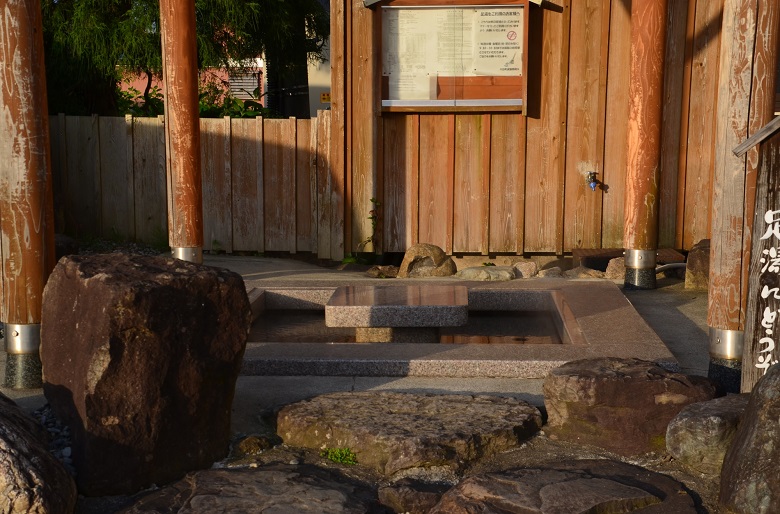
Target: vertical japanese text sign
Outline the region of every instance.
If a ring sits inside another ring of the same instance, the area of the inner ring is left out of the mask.
[[[770,366],[780,361],[780,322],[777,318],[780,310],[780,133],[777,133],[761,144],[759,166],[756,191],[756,198],[749,280],[748,298],[745,329],[745,345],[742,368],[742,392],[748,392],[765,373]]]

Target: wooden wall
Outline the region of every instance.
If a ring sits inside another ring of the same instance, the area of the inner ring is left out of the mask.
[[[630,0],[558,0],[529,8],[529,115],[489,113],[383,113],[376,92],[379,58],[375,43],[378,13],[364,7],[362,0],[337,0],[345,12],[341,28],[347,33],[344,52],[333,61],[334,75],[345,79],[343,114],[348,121],[345,138],[348,224],[345,237],[350,250],[357,250],[357,244],[371,234],[369,215],[372,196],[381,202],[377,250],[401,252],[415,242],[435,243],[450,253],[565,253],[577,248],[622,248],[630,49]],[[710,208],[718,66],[723,0],[670,0],[666,48],[665,101],[659,208],[659,246],[687,249],[710,234]],[[587,187],[585,175],[593,170],[602,184],[595,193]]]
[[[622,248],[630,51],[630,0],[557,0],[529,8],[528,116],[512,113],[382,113],[379,95],[378,11],[365,8],[362,0],[331,0],[332,109],[311,120],[274,120],[204,119],[201,123],[204,191],[204,233],[206,250],[310,252],[337,260],[354,251],[402,252],[417,241],[437,244],[450,253],[504,254],[565,253],[577,248]],[[167,242],[163,119],[75,117],[53,116],[51,126],[59,225],[71,234],[125,237],[162,244]],[[666,49],[665,90],[659,208],[659,246],[687,249],[710,234],[715,119],[723,0],[670,0]],[[596,171],[601,186],[593,193],[586,184],[585,174]],[[376,232],[370,218],[375,201],[379,203]],[[373,236],[375,244],[360,245]]]

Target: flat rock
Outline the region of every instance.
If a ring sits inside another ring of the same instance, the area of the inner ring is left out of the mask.
[[[45,514],[72,513],[76,503],[76,487],[73,480],[61,463],[50,454],[47,447],[45,431],[37,422],[18,407],[12,400],[0,393],[0,512],[11,514]]]
[[[733,439],[748,403],[749,395],[745,394],[739,395],[735,394],[686,406],[668,425],[666,440],[668,453],[689,468],[697,472],[712,475],[719,475],[726,452]]]
[[[505,514],[509,512],[579,514],[603,513],[618,514],[637,512],[644,514],[692,514],[697,512],[693,499],[679,482],[668,477],[639,467],[611,460],[580,460],[566,462],[542,468],[523,468],[468,477],[444,495],[439,503],[431,510],[429,514]]]
[[[398,278],[417,278],[450,276],[455,274],[457,270],[456,264],[441,248],[435,245],[423,243],[413,245],[407,249],[397,275]]]
[[[399,271],[399,267],[391,265],[374,265],[367,270],[366,273],[369,277],[376,278],[396,278]]]
[[[464,280],[487,281],[505,281],[512,280],[518,277],[516,268],[509,266],[481,266],[463,269],[457,272],[455,276]]]
[[[568,270],[563,273],[566,278],[574,279],[577,278],[604,278],[605,274],[603,271],[593,269],[581,266],[580,266],[569,270]]]
[[[374,493],[365,486],[333,472],[311,466],[273,465],[254,469],[216,469],[193,472],[178,482],[143,497],[130,507],[120,512],[124,514],[180,513],[185,514],[244,513],[262,513],[296,514],[308,512],[322,514],[359,514],[383,512]]]
[[[548,426],[551,437],[598,446],[623,455],[632,455],[653,451],[662,451],[666,449],[665,437],[668,423],[687,405],[712,399],[716,388],[705,378],[670,372],[651,362],[638,359],[594,358],[569,362],[553,370],[545,379],[543,387],[545,404],[548,414]]]
[[[287,445],[309,448],[350,448],[357,456],[357,462],[389,477],[399,471],[415,468],[441,467],[459,471],[469,462],[517,447],[526,439],[538,431],[541,424],[541,415],[535,407],[516,399],[486,396],[446,395],[427,395],[379,392],[357,392],[328,394],[284,407],[279,413],[277,421],[277,432]]]
[[[780,366],[774,364],[758,382],[750,395],[748,405],[723,462],[719,502],[726,512],[750,514],[772,514],[780,512],[780,481],[777,476],[777,471],[780,467],[780,390]]]
[[[554,266],[549,268],[543,269],[538,272],[538,276],[542,278],[563,278],[564,276],[563,272],[561,268],[556,266]]]
[[[163,484],[182,477],[188,471],[209,467],[228,453],[231,406],[252,315],[242,277],[236,273],[170,258],[119,254],[65,256],[59,261],[45,287],[43,299],[40,355],[43,367],[44,392],[58,418],[70,427],[73,440],[72,453],[80,493],[89,496],[133,493],[152,484]]]

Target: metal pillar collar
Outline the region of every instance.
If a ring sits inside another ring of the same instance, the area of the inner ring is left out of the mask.
[[[744,331],[722,329],[709,327],[709,335],[710,343],[709,348],[710,356],[721,359],[732,360],[741,360],[743,356],[744,336]]]
[[[624,256],[625,264],[626,268],[641,269],[653,269],[656,267],[657,259],[657,250],[643,250],[625,249]]]
[[[29,354],[37,354],[40,346],[40,324],[12,324],[6,323],[4,331],[5,333],[5,348],[7,353],[12,355]]]
[[[182,260],[199,264],[203,264],[203,255],[201,247],[172,247],[172,251],[173,257]]]

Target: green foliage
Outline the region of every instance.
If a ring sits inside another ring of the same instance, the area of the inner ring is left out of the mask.
[[[164,101],[163,96],[159,88],[155,86],[151,89],[146,99],[141,92],[131,86],[125,91],[119,91],[118,106],[118,110],[119,114],[130,114],[137,117],[146,116],[155,116],[164,114]]]
[[[162,67],[159,0],[43,0],[42,6],[50,112],[64,112],[70,114],[117,114],[121,105],[127,108],[127,99],[119,95],[117,86],[123,76],[145,74],[160,78]],[[311,59],[320,59],[323,47],[329,36],[329,16],[318,0],[195,0],[196,35],[198,52],[198,68],[228,68],[273,50],[282,54],[301,51]],[[250,116],[256,110],[254,105],[227,105],[226,110],[236,109]]]
[[[210,82],[201,88],[199,95],[199,113],[201,118],[218,118],[228,116],[232,118],[254,118],[258,116],[269,117],[274,117],[270,110],[263,107],[259,102],[251,100],[241,100],[230,95],[227,85]]]
[[[374,207],[369,211],[369,216],[367,217],[371,222],[372,231],[371,235],[362,241],[358,245],[358,250],[363,251],[368,244],[374,244],[376,239],[376,230],[378,225],[379,213],[378,208],[382,205],[376,198],[372,197],[370,201]]]
[[[346,465],[357,465],[357,455],[348,448],[325,448],[320,453],[320,457],[326,458],[334,462]]]

